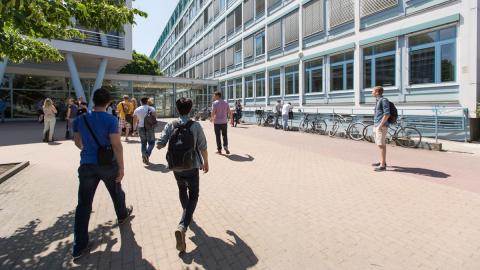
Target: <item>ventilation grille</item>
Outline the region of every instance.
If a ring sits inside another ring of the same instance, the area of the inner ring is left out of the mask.
[[[361,17],[365,17],[388,9],[394,7],[398,5],[398,0],[362,0],[361,3]]]

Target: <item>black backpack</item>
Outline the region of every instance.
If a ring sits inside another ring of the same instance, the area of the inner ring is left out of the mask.
[[[184,125],[179,124],[181,123],[175,122],[173,124],[174,129],[169,141],[168,150],[166,156],[168,166],[170,170],[177,170],[177,171],[193,169],[195,162],[196,158],[195,143],[194,135],[190,129],[194,122],[190,120]]]
[[[153,129],[155,128],[157,124],[157,120],[156,117],[150,109],[149,109],[144,119],[144,125],[145,129]]]
[[[389,123],[396,123],[396,122],[398,118],[398,111],[394,103],[390,102],[387,98],[387,100],[389,103],[390,116],[388,120]]]

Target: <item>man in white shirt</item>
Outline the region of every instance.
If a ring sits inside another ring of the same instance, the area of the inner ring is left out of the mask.
[[[285,103],[282,108],[282,113],[283,125],[283,129],[284,131],[288,131],[288,127],[289,113],[291,109],[291,103],[289,102],[290,103]]]
[[[155,146],[155,128],[145,128],[145,117],[150,113],[156,117],[155,108],[148,105],[148,98],[144,96],[141,101],[142,106],[138,107],[134,112],[134,129],[138,126],[140,141],[141,139],[141,144],[142,160],[144,164],[149,165],[149,158]]]

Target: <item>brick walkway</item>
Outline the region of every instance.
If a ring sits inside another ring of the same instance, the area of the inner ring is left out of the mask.
[[[126,175],[124,183],[128,203],[134,204],[135,219],[121,227],[115,226],[115,215],[106,189],[100,185],[95,198],[89,229],[97,244],[91,254],[75,265],[69,257],[72,240],[73,211],[76,205],[78,152],[71,141],[64,141],[51,145],[34,142],[41,139],[41,126],[34,124],[7,124],[0,127],[0,159],[0,163],[29,160],[32,164],[17,175],[0,185],[0,269],[59,269],[68,268],[91,269],[375,269],[480,269],[480,184],[478,177],[479,156],[461,153],[445,153],[389,147],[389,172],[373,173],[369,164],[376,159],[376,149],[372,144],[305,134],[279,131],[248,125],[230,131],[232,156],[227,157],[214,154],[214,138],[211,124],[202,121],[208,136],[211,156],[211,172],[201,176],[200,196],[194,223],[187,235],[187,254],[180,257],[176,251],[173,233],[180,216],[180,206],[173,176],[165,168],[165,151],[156,151],[151,160],[155,164],[145,168],[141,162],[138,143],[124,144],[126,156]]]

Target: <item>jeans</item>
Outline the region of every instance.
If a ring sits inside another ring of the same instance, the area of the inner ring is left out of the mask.
[[[286,130],[288,129],[288,122],[289,118],[288,114],[286,115],[282,115],[283,125],[283,129]]]
[[[274,120],[275,123],[274,124],[275,129],[278,129],[280,125],[279,124],[279,119],[281,116],[281,114],[277,113],[275,113]]]
[[[121,184],[116,182],[115,179],[118,173],[118,165],[116,164],[109,166],[102,166],[90,164],[81,164],[78,170],[79,178],[78,203],[75,213],[74,236],[74,242],[73,249],[74,253],[78,252],[87,247],[89,239],[88,232],[88,226],[92,208],[92,204],[96,190],[100,180],[102,179],[111,197],[115,210],[118,219],[123,219],[127,217],[127,211],[125,201],[125,194],[122,189]]]
[[[142,156],[145,156],[150,157],[155,145],[155,130],[153,129],[147,129],[143,127],[139,127],[139,135],[141,142],[141,148]],[[147,146],[148,143],[148,148]]]
[[[194,169],[185,171],[174,171],[174,175],[176,179],[179,191],[179,197],[183,211],[179,226],[186,230],[190,224],[198,201],[199,193],[199,168]],[[188,189],[188,194],[186,193]]]
[[[222,135],[223,139],[223,146],[224,148],[228,148],[227,126],[227,124],[214,124],[214,128],[216,137],[217,149],[218,150],[220,151],[222,148],[222,144],[220,136]]]
[[[48,133],[48,140],[51,141],[53,140],[54,128],[55,128],[56,118],[54,117],[45,117],[44,120],[44,127],[43,134],[45,138],[47,131]]]

